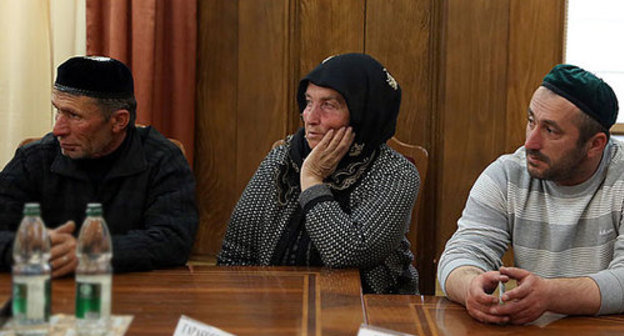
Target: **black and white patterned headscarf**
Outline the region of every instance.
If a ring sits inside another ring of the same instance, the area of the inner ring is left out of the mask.
[[[351,126],[356,135],[348,154],[342,159],[336,170],[325,182],[334,190],[345,190],[355,185],[374,159],[376,154],[376,149],[394,135],[401,99],[401,88],[385,67],[369,55],[356,53],[350,53],[327,58],[300,81],[297,94],[297,100],[301,114],[306,106],[305,93],[310,82],[318,86],[334,89],[343,96],[349,109]],[[301,127],[289,141],[291,143],[289,155],[292,161],[287,169],[290,173],[280,174],[280,182],[283,193],[280,202],[285,201],[292,191],[293,183],[298,184],[300,167],[311,150],[305,138],[305,130]]]

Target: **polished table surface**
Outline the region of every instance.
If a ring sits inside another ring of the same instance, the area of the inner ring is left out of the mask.
[[[112,311],[114,315],[135,315],[126,335],[172,335],[179,319],[182,314],[237,335],[356,335],[364,316],[362,304],[358,270],[340,270],[296,268],[195,266],[191,268],[164,270],[141,273],[116,274],[113,279],[113,298]],[[72,278],[53,280],[52,286],[53,296],[52,314],[74,314],[75,284]],[[6,297],[10,292],[10,274],[0,274],[0,297]]]
[[[533,336],[546,335],[576,335],[580,336],[605,335],[624,335],[624,315],[619,315],[596,317],[565,317],[546,314],[532,325],[518,326],[507,325],[503,326],[480,323],[471,318],[466,312],[464,307],[441,297],[398,295],[364,295],[366,317],[369,324],[406,333],[425,336],[432,335],[515,335],[529,335]]]
[[[398,295],[362,295],[358,270],[337,270],[310,268],[272,267],[230,267],[196,266],[194,267],[138,273],[116,274],[113,279],[113,315],[134,315],[127,335],[172,335],[182,314],[237,335],[356,335],[360,324],[364,323],[415,335],[588,335],[624,335],[624,316],[576,317],[541,319],[537,325],[517,326],[503,326],[483,324],[472,319],[461,306],[441,297]],[[53,314],[74,314],[75,286],[73,278],[53,279]],[[3,273],[0,277],[0,299],[10,296],[10,274]]]

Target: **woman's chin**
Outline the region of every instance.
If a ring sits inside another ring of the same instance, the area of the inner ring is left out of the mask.
[[[309,147],[311,148],[309,149],[314,149],[314,148],[318,143],[318,141],[314,140],[306,139],[307,142]]]

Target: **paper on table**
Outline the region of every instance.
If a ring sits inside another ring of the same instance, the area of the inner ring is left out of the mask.
[[[181,315],[173,335],[178,336],[204,335],[209,336],[235,336],[235,335],[193,319],[185,315]]]
[[[412,336],[414,335],[399,332],[383,328],[373,326],[364,324],[362,324],[357,335],[358,336]]]
[[[52,336],[73,336],[77,335],[75,328],[75,315],[57,314],[50,318],[51,331],[49,335]],[[120,336],[124,335],[133,319],[133,315],[111,315],[111,328],[105,336]],[[0,328],[0,336],[15,336],[11,326],[13,321],[10,321]]]
[[[528,324],[530,325],[534,325],[543,328],[552,323],[558,320],[566,317],[567,315],[560,314],[548,312],[544,312],[538,319]]]

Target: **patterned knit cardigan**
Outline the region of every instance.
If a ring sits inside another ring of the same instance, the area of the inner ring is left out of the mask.
[[[408,160],[384,144],[379,147],[379,154],[368,171],[361,177],[362,181],[353,188],[349,197],[350,214],[345,213],[332,195],[331,189],[326,185],[319,185],[309,188],[302,193],[297,192],[283,205],[279,205],[277,179],[280,164],[287,161],[288,143],[272,150],[261,164],[244,191],[232,214],[218,259],[219,265],[270,265],[275,249],[291,217],[299,206],[304,210],[305,228],[318,251],[325,266],[336,268],[359,268],[364,292],[413,294],[418,293],[418,273],[411,264],[413,256],[409,249],[410,245],[405,235],[409,227],[411,211],[419,189],[420,179],[416,168]]]

